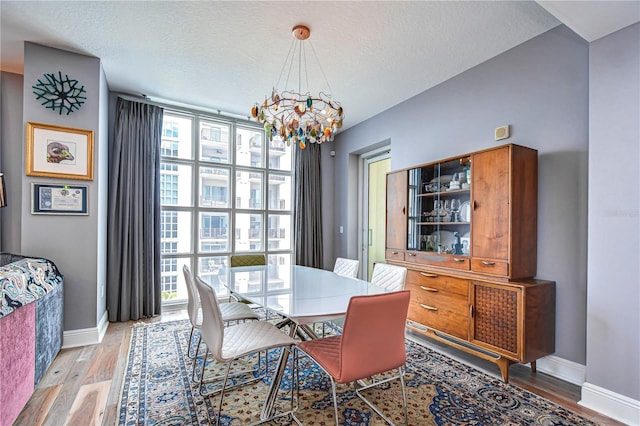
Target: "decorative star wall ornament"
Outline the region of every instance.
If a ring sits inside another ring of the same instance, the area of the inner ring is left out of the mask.
[[[71,79],[66,73],[63,80],[61,71],[58,71],[58,76],[56,77],[55,73],[45,73],[42,79],[38,79],[36,84],[32,86],[33,92],[36,96],[36,100],[41,101],[41,105],[48,109],[57,110],[61,116],[64,110],[67,116],[72,112],[80,109],[86,99],[84,86],[79,84],[79,80]]]

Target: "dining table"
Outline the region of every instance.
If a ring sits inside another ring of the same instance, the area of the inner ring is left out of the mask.
[[[364,280],[339,275],[331,271],[297,265],[284,266],[280,265],[262,265],[258,266],[230,267],[230,275],[226,285],[231,295],[262,307],[268,312],[276,313],[283,319],[276,325],[284,330],[288,325],[288,332],[291,337],[298,337],[302,339],[313,339],[318,337],[311,326],[312,324],[344,317],[351,297],[384,293],[385,289]],[[274,403],[286,366],[289,353],[288,349],[283,349],[261,413],[261,421],[273,418]]]

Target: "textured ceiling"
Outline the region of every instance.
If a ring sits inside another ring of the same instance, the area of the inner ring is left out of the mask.
[[[324,2],[242,1],[227,2],[179,1],[28,2],[2,0],[0,4],[2,70],[23,74],[23,42],[27,41],[101,58],[110,90],[134,94],[145,94],[153,98],[246,116],[254,102],[263,100],[279,78],[292,38],[290,31],[295,24],[304,23],[311,27],[311,40],[334,96],[345,108],[345,128],[352,126],[558,25],[559,21],[536,2],[522,1],[431,2],[427,1]],[[327,90],[324,77],[318,71],[313,55],[308,53],[307,62],[310,68],[308,80],[312,90]],[[289,79],[290,87],[299,85],[296,75]]]

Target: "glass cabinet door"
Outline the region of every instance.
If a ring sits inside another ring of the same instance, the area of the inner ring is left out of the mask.
[[[437,163],[416,168],[409,171],[408,250],[460,256],[470,256],[471,192],[471,162],[470,157],[463,157],[445,162]]]

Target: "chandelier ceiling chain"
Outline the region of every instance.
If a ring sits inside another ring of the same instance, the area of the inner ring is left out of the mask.
[[[264,128],[269,140],[278,139],[284,140],[289,145],[293,142],[303,149],[310,143],[321,143],[333,140],[336,133],[342,127],[344,115],[342,105],[334,100],[332,96],[321,91],[316,96],[310,92],[308,69],[304,41],[310,37],[310,29],[303,25],[296,25],[292,30],[293,40],[277,81],[272,91],[270,98],[266,97],[262,104],[256,103],[251,111],[252,117],[264,124]],[[289,79],[293,70],[296,53],[298,61],[298,84],[297,91],[289,88]],[[314,47],[309,41],[319,69],[329,90],[331,89]],[[288,63],[289,64],[284,89],[279,92],[278,87]],[[306,92],[302,92],[303,71],[307,86]]]

